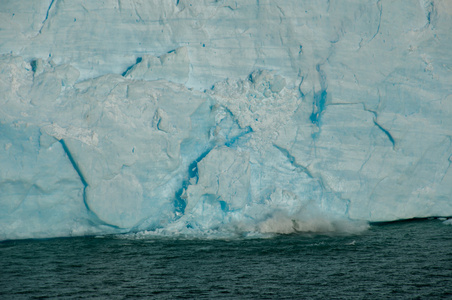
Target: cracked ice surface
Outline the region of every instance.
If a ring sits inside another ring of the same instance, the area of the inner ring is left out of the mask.
[[[360,230],[366,221],[387,221],[417,217],[452,216],[452,91],[451,45],[452,5],[447,1],[349,1],[345,4],[327,1],[195,1],[105,1],[102,8],[87,2],[41,1],[2,2],[0,8],[0,239],[63,236],[144,231],[153,234],[217,236],[303,231],[341,231]]]

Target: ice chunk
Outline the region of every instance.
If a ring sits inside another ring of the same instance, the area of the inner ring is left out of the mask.
[[[223,147],[214,149],[204,158],[197,164],[197,184],[189,185],[185,193],[185,197],[187,202],[186,212],[190,212],[199,200],[208,195],[223,205],[222,209],[226,211],[233,210],[244,207],[248,200],[250,184],[250,176],[249,153],[237,151],[227,147]]]

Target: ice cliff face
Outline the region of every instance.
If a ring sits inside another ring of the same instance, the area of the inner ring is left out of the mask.
[[[2,1],[0,9],[0,239],[64,236],[148,230],[152,234],[232,235],[279,232],[352,230],[358,221],[387,221],[417,217],[452,216],[452,6],[448,0],[360,1],[146,1],[130,0],[95,2],[45,0],[39,1]]]

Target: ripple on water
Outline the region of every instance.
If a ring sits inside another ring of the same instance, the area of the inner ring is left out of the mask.
[[[139,238],[110,236],[62,239],[13,241],[0,243],[0,294],[2,299],[24,299],[44,297],[57,298],[104,298],[113,299],[136,298],[249,298],[253,299],[316,298],[446,298],[452,296],[452,226],[445,226],[444,221],[434,220],[417,221],[372,225],[370,229],[359,234],[334,236],[305,234],[277,235],[271,238],[200,240],[143,237]]]

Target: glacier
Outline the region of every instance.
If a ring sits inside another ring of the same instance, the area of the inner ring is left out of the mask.
[[[447,0],[375,0],[317,1],[277,0],[237,1],[228,0],[178,1],[109,0],[101,2],[48,0],[1,1],[0,13],[0,240],[126,233],[157,235],[210,237],[302,232],[353,232],[365,229],[368,223],[415,218],[452,217],[452,3]]]

